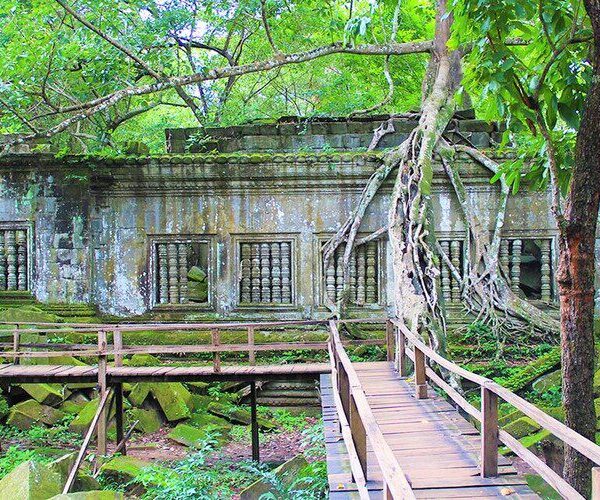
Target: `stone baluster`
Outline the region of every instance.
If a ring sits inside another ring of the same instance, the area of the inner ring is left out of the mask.
[[[450,257],[452,264],[457,271],[461,273],[461,240],[452,240],[450,243]],[[451,302],[460,302],[460,283],[452,276],[451,283]]]
[[[261,303],[271,303],[271,277],[270,273],[271,269],[270,254],[270,248],[269,244],[265,242],[260,244],[261,279]]]
[[[260,303],[261,281],[260,252],[259,244],[253,243],[251,245],[251,277],[252,281],[251,296],[251,303]]]
[[[522,247],[522,242],[519,238],[512,241],[511,252],[511,264],[510,268],[511,272],[511,289],[516,293],[518,293],[520,289],[520,270]]]
[[[509,257],[509,240],[505,239],[501,239],[499,256],[499,260],[500,266],[503,271],[504,275],[506,279],[510,284]]]
[[[377,244],[376,242],[370,242],[366,244],[366,303],[373,304],[377,304],[377,282],[376,278],[377,274],[376,264]]]
[[[450,302],[451,298],[451,292],[450,271],[446,262],[441,258],[441,283],[442,295],[446,302]],[[442,241],[440,241],[440,245],[445,255],[449,258],[450,254],[450,243],[447,239]]]
[[[186,303],[188,300],[188,279],[187,281],[188,267],[187,255],[188,245],[185,243],[179,243],[177,246],[178,251],[179,277],[179,303]]]
[[[351,255],[349,264],[350,266],[349,270],[349,274],[350,284],[349,283],[350,301],[356,304],[357,296],[357,259],[356,250],[354,250]]]
[[[541,301],[550,302],[551,298],[551,264],[550,266],[551,258],[551,239],[542,239],[540,244],[541,250]]]
[[[15,231],[10,230],[6,232],[7,261],[7,290],[17,290],[17,252],[15,238]]]
[[[168,266],[169,272],[169,303],[174,304],[179,302],[178,272],[178,264],[177,245],[174,243],[169,243],[167,246]]]
[[[0,230],[0,290],[4,291],[7,289],[6,270],[6,263],[5,240],[5,231]]]
[[[251,246],[247,243],[241,243],[241,260],[240,264],[241,268],[240,293],[241,303],[251,303]]]
[[[281,251],[279,243],[271,243],[271,283],[272,303],[281,303]]]
[[[157,244],[157,251],[158,255],[157,264],[158,276],[159,280],[158,287],[158,301],[160,304],[164,304],[168,303],[168,295],[169,291],[168,282],[168,268],[167,245],[163,243]]]
[[[27,290],[27,243],[26,232],[23,230],[18,230],[16,233],[17,255],[17,286],[18,290],[23,291]]]
[[[325,284],[326,292],[328,300],[334,303],[336,302],[336,267],[335,263],[338,256],[336,251],[330,259],[325,270]]]
[[[365,247],[366,246],[362,245],[356,248],[357,256],[357,294],[356,305],[364,305],[366,298],[366,256]]]
[[[283,242],[281,245],[281,277],[282,297],[281,302],[285,304],[289,304],[292,302],[291,279],[291,242]]]
[[[340,300],[342,296],[344,288],[344,273],[343,260],[345,249],[345,244],[341,244],[338,248],[335,253],[336,265],[335,273],[336,283],[336,300]]]

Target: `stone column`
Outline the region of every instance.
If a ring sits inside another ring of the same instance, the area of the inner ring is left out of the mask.
[[[18,230],[16,233],[17,257],[17,286],[18,290],[23,291],[27,290],[27,243],[26,232],[23,230]]]
[[[169,291],[168,282],[168,268],[167,249],[167,245],[163,243],[159,243],[157,246],[158,259],[157,257],[158,283],[158,301],[160,304],[164,304],[168,303],[168,295]]]
[[[245,303],[251,303],[251,245],[242,242],[240,250],[241,257],[240,266],[240,302]]]
[[[7,290],[6,269],[6,262],[5,239],[5,231],[0,230],[0,290]]]
[[[452,240],[450,243],[450,257],[452,264],[456,270],[460,273],[461,267],[461,240]],[[451,302],[460,302],[460,283],[456,279],[452,278],[451,281]]]
[[[374,242],[368,242],[366,250],[366,303],[373,304],[377,303],[377,286],[376,275],[377,271],[376,266],[376,260],[377,244]]]
[[[270,245],[271,249],[271,288],[272,302],[277,303],[281,303],[281,260],[280,243],[273,243]]]
[[[540,246],[541,254],[541,300],[547,302],[551,302],[551,268],[550,264],[551,258],[551,239],[543,239]]]
[[[520,289],[520,268],[522,248],[522,242],[519,238],[512,241],[511,254],[511,288],[515,293],[519,293]]]
[[[260,244],[260,254],[261,276],[261,303],[271,303],[271,293],[270,272],[271,268],[270,257],[270,251],[269,244],[265,242]]]
[[[442,295],[446,302],[450,302],[451,298],[451,289],[450,272],[448,266],[444,260],[440,258],[441,262],[441,285]],[[449,258],[450,252],[450,242],[446,240],[440,241],[440,245],[445,255]]]
[[[509,240],[505,239],[501,239],[499,256],[499,260],[500,266],[508,283],[510,284],[509,256]]]
[[[188,284],[187,280],[188,268],[187,255],[188,245],[185,243],[179,243],[177,246],[178,253],[179,277],[179,303],[188,303]]]

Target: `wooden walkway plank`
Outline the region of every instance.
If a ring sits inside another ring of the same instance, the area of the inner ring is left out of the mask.
[[[481,439],[478,431],[468,422],[443,398],[430,389],[428,399],[416,399],[414,383],[398,376],[389,362],[352,363],[380,429],[400,466],[406,475],[417,498],[518,498],[529,499],[540,498],[529,489],[524,478],[519,476],[507,457],[498,456],[499,472],[498,477],[482,478],[480,468]],[[325,385],[323,394],[324,416],[327,432],[328,472],[330,476],[331,498],[338,499],[357,498],[352,495],[353,489],[346,481],[351,479],[348,460],[344,455],[344,445],[337,436],[335,407],[328,402],[331,397],[331,385]],[[381,479],[374,450],[368,448],[367,458],[370,478]],[[369,493],[372,498],[383,498],[383,492],[373,484]],[[328,377],[322,377],[322,384],[327,383]]]

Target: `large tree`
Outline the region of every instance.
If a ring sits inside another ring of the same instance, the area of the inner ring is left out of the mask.
[[[7,131],[22,132],[11,143],[75,136],[86,147],[98,139],[106,144],[121,124],[152,116],[160,126],[164,123],[163,107],[175,108],[203,125],[253,118],[265,108],[274,114],[293,110],[295,114],[384,110],[403,113],[417,107],[418,124],[401,145],[384,153],[381,166],[374,172],[352,214],[323,249],[326,262],[342,244],[346,269],[354,246],[387,232],[393,260],[395,313],[415,332],[427,333],[432,346],[443,348],[445,328],[444,304],[437,291],[441,257],[461,284],[463,303],[504,333],[527,327],[542,337],[559,331],[559,323],[511,291],[499,263],[499,248],[508,197],[524,179],[534,186],[551,189],[559,233],[561,317],[565,405],[568,425],[593,440],[595,415],[592,396],[594,244],[600,186],[597,141],[599,129],[598,41],[600,36],[598,0],[501,0],[489,3],[473,0],[438,1],[408,0],[403,2],[244,0],[235,3],[215,0],[157,1],[0,1],[1,49],[11,56],[0,65],[0,102]],[[431,205],[433,161],[439,158],[454,189],[468,227],[469,259],[462,276],[436,243]],[[453,133],[455,112],[470,94],[481,117],[504,120],[508,126],[503,145],[519,152],[514,160],[499,164]],[[500,193],[495,224],[491,234],[471,208],[455,159],[467,155],[492,172]],[[363,217],[381,185],[392,175],[394,179],[388,225],[367,238],[357,239]],[[565,475],[583,493],[589,488],[589,465],[577,453],[567,449]],[[393,127],[391,120],[376,131],[373,144]],[[329,306],[334,314],[344,314],[344,299]],[[36,22],[41,29],[32,39],[24,26]],[[571,153],[578,128],[577,148]]]

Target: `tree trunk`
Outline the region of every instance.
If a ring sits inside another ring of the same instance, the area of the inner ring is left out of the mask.
[[[558,275],[558,282],[560,297],[563,391],[567,425],[590,440],[595,441],[596,420],[593,395],[594,353],[594,304],[595,242],[600,196],[600,149],[598,142],[600,129],[600,0],[586,0],[586,8],[591,19],[595,35],[594,77],[585,104],[577,139],[575,162],[565,208],[564,219],[559,221],[560,237],[560,251]],[[568,482],[585,496],[589,496],[591,488],[591,462],[572,448],[565,446],[564,476]]]

